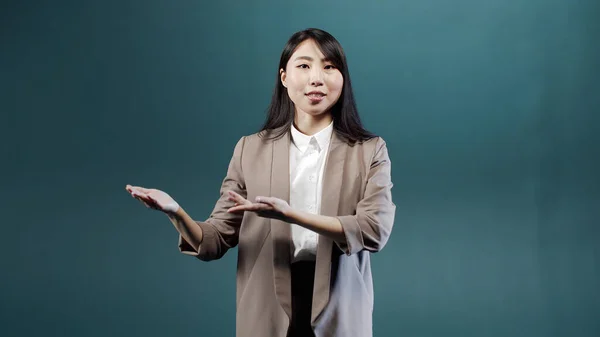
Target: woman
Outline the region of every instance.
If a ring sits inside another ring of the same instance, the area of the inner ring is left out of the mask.
[[[338,41],[327,32],[317,29],[308,29],[296,33],[289,39],[281,55],[275,87],[266,122],[260,132],[241,138],[235,147],[228,171],[221,188],[221,196],[209,218],[204,221],[195,221],[164,191],[127,185],[126,189],[147,206],[166,213],[179,233],[179,247],[181,252],[205,261],[221,258],[231,247],[238,246],[237,286],[236,303],[237,308],[236,325],[237,336],[372,336],[373,289],[370,265],[370,253],[379,251],[384,247],[391,233],[395,212],[391,191],[391,166],[385,142],[362,128],[355,104],[346,59]]]

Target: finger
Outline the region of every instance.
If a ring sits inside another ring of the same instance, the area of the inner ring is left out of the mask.
[[[155,208],[161,208],[157,199],[156,199],[150,194],[146,194],[147,202],[149,202],[150,205]]]
[[[139,202],[143,204],[146,208],[150,208],[150,205],[146,202],[143,200],[139,198],[136,198]]]
[[[130,194],[137,193],[142,193],[142,191],[137,187],[129,185],[128,186],[127,184],[126,189]]]
[[[229,191],[229,198],[227,198],[231,201],[233,201],[239,204],[251,204],[251,202],[243,197],[239,194],[233,191]]]
[[[148,208],[158,210],[162,209],[161,208],[155,200],[148,198],[149,199],[135,198],[137,199],[141,202]]]
[[[128,185],[130,186],[130,190],[136,191],[144,193],[148,193],[152,192],[152,189],[145,188],[140,186],[134,186]]]
[[[140,192],[133,192],[131,196],[143,203],[148,207],[152,208],[156,208],[159,206],[158,205],[157,201],[152,198],[148,195],[144,194],[140,194]]]
[[[154,192],[154,190],[140,187],[133,186],[131,194],[132,193],[136,195],[140,195],[146,197],[150,195],[150,194]]]
[[[262,211],[273,210],[273,207],[267,204],[259,203],[251,203],[253,204],[246,206],[251,209],[249,210],[256,211]]]
[[[147,194],[146,194],[142,192],[137,190],[133,190],[131,193],[132,197],[137,198],[141,198],[146,199],[148,198]]]
[[[267,204],[273,206],[275,205],[275,198],[271,197],[267,197],[257,196],[255,199],[256,202],[259,203]]]
[[[232,190],[229,190],[228,193],[233,196],[241,197],[241,195],[236,192]]]
[[[228,209],[228,212],[236,212],[251,211],[251,205],[236,205],[238,206],[234,206]]]
[[[239,194],[234,191],[228,191],[230,198],[237,201],[240,200],[247,200]]]
[[[235,197],[237,199],[246,200],[246,197],[245,197],[238,193],[234,191],[230,190],[229,192],[228,190],[229,195]]]
[[[138,200],[143,202],[147,202],[148,200],[148,198],[146,196],[137,194],[136,193],[132,193],[132,197]]]
[[[226,211],[229,213],[234,213],[243,212],[244,210],[237,206],[235,206],[230,208]]]
[[[136,194],[140,194],[143,192],[138,188],[134,186],[130,186],[128,189],[129,192],[133,194],[136,193]]]
[[[245,204],[243,205],[235,206],[228,209],[228,212],[232,212],[251,211],[266,211],[274,209],[270,206],[265,204]]]

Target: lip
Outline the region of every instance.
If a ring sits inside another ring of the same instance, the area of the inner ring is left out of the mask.
[[[306,96],[310,101],[311,103],[316,104],[324,100],[324,99],[326,95],[325,93],[318,91],[312,91],[308,93],[307,92]]]
[[[314,95],[326,96],[326,94],[320,91],[311,91],[306,94],[307,96]]]

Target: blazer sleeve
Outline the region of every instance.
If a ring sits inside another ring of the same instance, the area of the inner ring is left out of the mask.
[[[195,221],[201,227],[203,234],[203,238],[201,244],[196,248],[193,247],[179,234],[179,246],[180,252],[189,255],[195,256],[199,259],[205,261],[215,260],[221,258],[229,249],[234,247],[238,244],[239,238],[239,230],[243,216],[243,214],[227,213],[228,208],[233,207],[233,202],[228,200],[228,191],[235,191],[246,199],[247,195],[242,169],[241,161],[245,140],[243,136],[237,143],[235,147],[234,152],[229,164],[226,176],[222,182],[220,190],[220,197],[216,203],[210,217],[204,221]]]
[[[378,252],[384,247],[390,237],[394,221],[396,207],[392,200],[391,164],[385,141],[379,137],[377,142],[368,173],[364,195],[357,205],[355,215],[337,216],[341,223],[345,234],[346,243],[336,242],[339,248],[348,256],[364,250],[372,252]]]

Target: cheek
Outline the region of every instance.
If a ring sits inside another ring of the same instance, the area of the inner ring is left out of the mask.
[[[338,73],[337,75],[331,77],[328,84],[328,89],[331,91],[341,91],[343,87],[344,80],[342,75]]]
[[[306,82],[304,74],[303,74],[295,69],[294,69],[289,72],[288,73],[287,81],[288,89],[295,91],[299,90],[303,90],[304,87]]]

